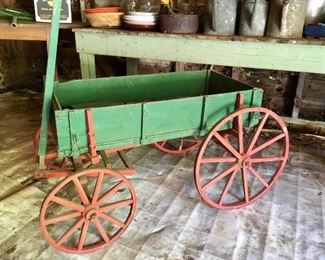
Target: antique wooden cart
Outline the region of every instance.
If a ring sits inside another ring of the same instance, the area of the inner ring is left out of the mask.
[[[55,8],[52,21],[50,46],[41,127],[35,139],[39,161],[39,169],[35,174],[36,178],[65,177],[46,197],[41,207],[40,222],[42,232],[47,241],[58,250],[71,253],[83,253],[95,251],[117,240],[128,226],[134,216],[136,207],[136,196],[134,188],[126,176],[135,172],[122,151],[136,146],[156,143],[157,147],[167,152],[178,153],[189,151],[200,145],[194,167],[195,185],[203,201],[215,208],[233,209],[245,206],[253,202],[268,191],[281,173],[287,160],[289,148],[288,132],[281,118],[271,111],[260,107],[263,93],[261,89],[255,88],[210,71],[199,71],[80,80],[61,83],[54,82],[54,75],[57,47],[59,19],[59,10]],[[108,154],[117,152],[125,167],[114,168],[108,158]],[[53,122],[53,129],[49,132],[50,114]],[[55,5],[60,6],[62,0],[55,0]],[[174,146],[172,139],[178,140]]]

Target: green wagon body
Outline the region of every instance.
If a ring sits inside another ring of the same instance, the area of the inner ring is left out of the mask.
[[[203,136],[219,120],[235,110],[236,96],[238,92],[244,94],[244,106],[260,106],[262,101],[262,90],[234,80],[211,71],[192,71],[186,72],[107,78],[87,80],[77,80],[64,83],[57,83],[54,87],[54,108],[56,129],[58,144],[58,151],[60,156],[76,156],[88,151],[87,131],[85,109],[91,109],[93,115],[96,143],[96,149],[101,150],[130,145],[143,145],[159,141],[189,136]],[[254,124],[254,116],[250,116],[248,124]]]

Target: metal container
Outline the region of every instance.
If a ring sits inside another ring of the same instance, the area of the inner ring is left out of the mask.
[[[239,28],[239,34],[249,36],[264,36],[265,32],[268,14],[269,8],[269,2],[265,0],[245,0],[241,8],[241,12]]]
[[[308,3],[307,7],[307,11],[306,15],[305,24],[312,24],[325,23],[325,0],[309,0]]]
[[[302,37],[303,30],[306,14],[307,0],[272,0],[267,31],[267,36],[273,37],[294,38],[298,38]]]
[[[205,34],[224,35],[234,35],[235,33],[236,18],[237,12],[238,0],[208,0],[207,7],[207,12],[204,30]]]
[[[161,14],[160,17],[160,28],[161,32],[171,33],[188,34],[197,33],[199,25],[199,20],[198,15],[173,14]]]

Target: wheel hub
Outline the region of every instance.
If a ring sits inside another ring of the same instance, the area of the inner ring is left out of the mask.
[[[243,153],[242,157],[237,160],[238,163],[241,168],[248,167],[250,164],[250,157],[244,154]]]
[[[98,209],[94,207],[89,207],[91,208],[86,209],[84,213],[84,218],[90,221],[92,221],[98,218],[99,213]]]

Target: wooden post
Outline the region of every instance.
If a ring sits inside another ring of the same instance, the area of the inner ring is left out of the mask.
[[[295,96],[293,109],[292,112],[292,118],[298,118],[300,107],[300,103],[302,95],[305,82],[306,74],[307,73],[299,73],[299,78]]]
[[[239,67],[233,67],[232,70],[232,78],[235,80],[239,80],[240,71]]]
[[[80,0],[80,4],[81,18],[83,23],[87,23],[87,22],[84,11],[86,10],[84,9],[90,8],[90,0]]]
[[[137,58],[127,58],[127,75],[137,75],[138,73],[138,63],[139,59]]]
[[[178,72],[186,70],[185,69],[185,63],[183,62],[176,62],[176,63],[175,71]]]
[[[80,57],[81,73],[82,79],[89,79],[96,78],[96,70],[95,59],[95,55],[91,54],[84,53],[80,53],[79,56]]]

